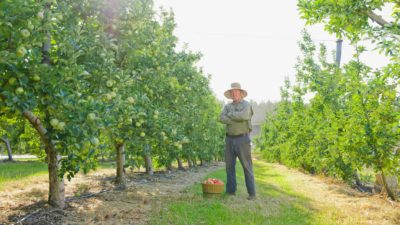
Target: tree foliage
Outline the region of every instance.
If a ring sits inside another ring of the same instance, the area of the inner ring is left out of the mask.
[[[126,145],[126,153],[128,160],[125,166],[141,166],[144,149],[151,149],[151,156],[162,166],[168,166],[178,157],[194,160],[210,160],[221,155],[222,148],[223,128],[217,121],[218,113],[220,107],[209,87],[209,80],[196,65],[202,55],[185,50],[176,50],[177,39],[173,34],[175,26],[173,14],[165,11],[154,12],[152,0],[110,0],[59,1],[53,0],[33,1],[18,0],[0,2],[0,117],[8,115],[14,119],[1,126],[8,135],[17,136],[3,127],[14,125],[24,117],[31,123],[37,134],[35,143],[40,139],[50,161],[55,159],[54,154],[62,156],[60,162],[49,163],[49,169],[58,166],[57,173],[62,178],[65,173],[70,180],[81,168],[85,172],[96,167],[98,155],[115,157],[115,149],[122,144]]]
[[[375,171],[390,174],[398,174],[400,167],[400,155],[397,149],[400,142],[400,119],[398,86],[399,82],[398,77],[394,76],[390,66],[375,70],[357,60],[364,49],[358,48],[354,59],[348,63],[341,69],[326,59],[326,47],[321,45],[318,50],[307,33],[303,33],[303,39],[299,44],[303,54],[296,67],[296,81],[292,86],[288,80],[282,90],[282,99],[276,110],[268,116],[262,128],[262,135],[258,142],[261,149],[265,149],[264,154],[267,159],[280,162],[315,173],[322,173],[349,181],[353,180],[354,173],[365,167],[372,167]]]

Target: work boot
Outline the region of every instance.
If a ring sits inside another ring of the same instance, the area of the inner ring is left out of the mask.
[[[247,198],[247,200],[256,200],[256,196],[254,195],[249,195]]]

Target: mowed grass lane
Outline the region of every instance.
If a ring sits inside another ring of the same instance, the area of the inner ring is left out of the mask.
[[[196,224],[224,224],[228,225],[259,224],[280,224],[284,225],[319,224],[323,225],[336,224],[362,224],[359,220],[359,216],[353,215],[343,215],[334,207],[316,204],[314,200],[301,193],[296,191],[295,182],[291,181],[291,174],[281,170],[275,166],[277,164],[270,164],[260,160],[253,160],[254,165],[257,194],[257,199],[253,201],[246,200],[247,194],[242,167],[238,160],[237,167],[237,176],[238,190],[236,196],[231,196],[223,195],[219,197],[209,198],[203,196],[200,183],[189,188],[181,195],[177,197],[172,196],[165,200],[166,204],[157,208],[152,214],[153,218],[149,224],[175,224],[179,225]],[[225,170],[222,169],[208,175],[205,179],[209,177],[221,179],[226,183]]]
[[[5,186],[8,182],[17,181],[23,181],[36,176],[41,176],[47,174],[47,165],[46,163],[31,159],[33,161],[27,161],[5,162],[0,162],[0,191],[4,190]]]

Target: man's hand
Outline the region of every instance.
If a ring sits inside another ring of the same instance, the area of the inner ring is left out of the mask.
[[[234,122],[228,115],[227,107],[226,106],[222,109],[224,110],[221,112],[220,118],[220,122],[224,123],[225,124],[233,124]]]
[[[231,111],[227,113],[227,117],[234,121],[239,121],[237,122],[250,120],[253,113],[250,105],[247,106],[242,109],[243,110],[237,111]]]

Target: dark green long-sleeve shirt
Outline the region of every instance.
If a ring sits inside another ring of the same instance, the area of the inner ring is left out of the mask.
[[[226,125],[226,133],[229,135],[238,135],[248,133],[252,130],[251,122],[251,118],[253,114],[253,111],[250,103],[244,100],[239,101],[241,102],[236,103],[232,102],[224,106],[220,116],[220,121]]]

